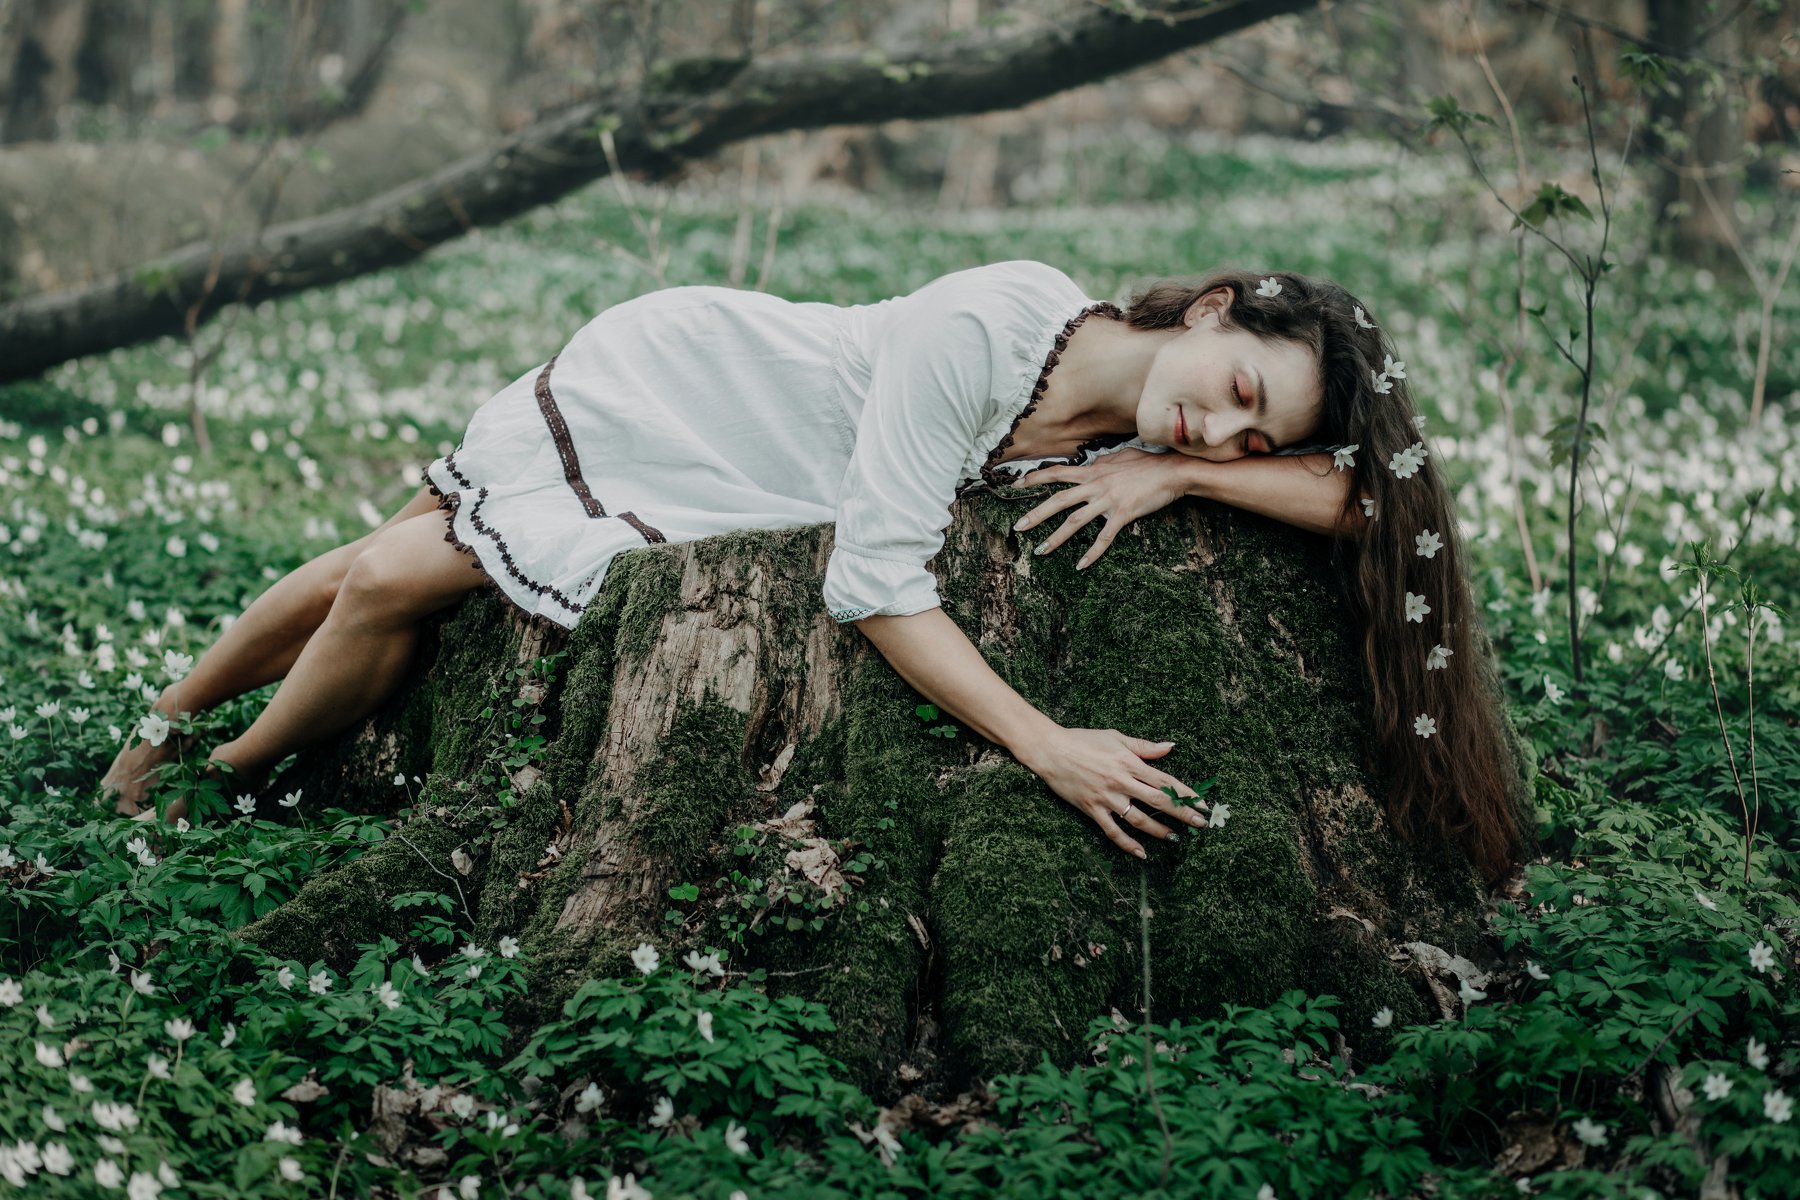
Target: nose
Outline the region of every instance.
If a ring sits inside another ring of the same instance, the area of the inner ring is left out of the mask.
[[[1241,415],[1224,415],[1209,411],[1202,418],[1199,431],[1202,442],[1209,448],[1222,448],[1242,431],[1244,424]]]

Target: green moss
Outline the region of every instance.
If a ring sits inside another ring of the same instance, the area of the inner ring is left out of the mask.
[[[238,938],[278,956],[308,962],[319,957],[338,971],[347,971],[357,958],[356,947],[384,936],[403,937],[415,914],[396,911],[391,902],[396,894],[447,887],[441,874],[462,838],[455,828],[421,817],[360,857],[309,882],[292,900],[237,932]],[[476,902],[479,877],[474,875],[460,884],[471,905]]]
[[[784,866],[788,843],[764,845],[753,861],[732,854],[735,830],[811,797],[815,827],[845,861],[866,852],[874,863],[818,930],[759,929],[731,966],[769,970],[769,990],[824,1002],[839,1027],[820,1043],[870,1095],[893,1100],[902,1061],[944,1086],[1084,1055],[1087,1023],[1114,1007],[1135,1017],[1141,1004],[1140,873],[1150,873],[1150,951],[1158,1020],[1217,1015],[1224,1003],[1265,1004],[1293,987],[1345,996],[1346,1037],[1365,1057],[1386,1044],[1368,1021],[1383,1006],[1402,1020],[1426,1017],[1425,1004],[1381,948],[1404,933],[1459,953],[1481,953],[1480,892],[1466,862],[1452,845],[1401,846],[1379,816],[1380,781],[1368,775],[1367,686],[1318,544],[1272,522],[1191,502],[1131,526],[1092,568],[1074,569],[1091,533],[1044,558],[1025,555],[1055,528],[1011,534],[1020,504],[982,497],[961,505],[938,562],[945,608],[1007,682],[1061,724],[1177,743],[1153,765],[1192,785],[1216,775],[1208,800],[1230,806],[1227,822],[1168,842],[1124,826],[1151,854],[1145,866],[1112,844],[1093,820],[972,730],[934,738],[912,712],[921,699],[850,626],[830,627],[819,595],[829,528],[756,531],[624,554],[568,643],[562,681],[546,702],[544,773],[493,833],[480,900],[481,936],[513,932],[531,952],[532,988],[507,1013],[521,1027],[550,1015],[586,976],[631,970],[627,954],[646,937],[674,958],[689,946],[727,945],[716,916],[734,866],[793,879],[809,895],[817,890]],[[680,704],[656,755],[627,779],[603,778],[616,682],[650,662],[668,615],[686,602],[757,624],[733,643],[756,681],[745,712],[709,692]],[[518,653],[504,613],[485,603],[467,605],[444,627],[439,657],[396,709],[428,732],[434,768],[452,779],[479,763],[488,733],[469,719]],[[309,885],[279,933],[291,946],[328,935],[318,925],[333,910],[376,910],[382,879],[338,873]],[[602,852],[655,866],[609,900],[604,927],[556,929]],[[566,859],[523,889],[516,885],[561,827],[565,803],[575,819]],[[759,791],[758,774],[791,744],[795,751],[777,787]],[[673,902],[666,887],[696,882],[701,900]],[[1322,914],[1340,904],[1376,926]],[[662,919],[671,907],[686,917],[677,930]]]

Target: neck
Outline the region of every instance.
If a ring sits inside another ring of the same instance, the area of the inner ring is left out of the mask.
[[[1178,331],[1139,331],[1121,320],[1093,312],[1080,324],[1068,342],[1048,382],[1040,409],[1045,414],[1045,441],[1079,443],[1108,434],[1137,435],[1137,405],[1153,359],[1163,342]]]

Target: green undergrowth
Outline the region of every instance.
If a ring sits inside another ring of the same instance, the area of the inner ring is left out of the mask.
[[[195,448],[181,348],[169,341],[83,361],[0,392],[0,1180],[50,1194],[217,1195],[568,1196],[626,1176],[655,1196],[1453,1196],[1691,1196],[1716,1158],[1745,1198],[1787,1196],[1800,1170],[1800,1002],[1794,995],[1800,671],[1780,614],[1797,603],[1791,393],[1800,343],[1776,341],[1765,427],[1742,433],[1745,381],[1730,320],[1755,306],[1726,283],[1653,259],[1619,273],[1598,336],[1616,336],[1641,310],[1639,364],[1621,364],[1613,428],[1575,544],[1590,655],[1578,686],[1569,663],[1550,406],[1520,412],[1525,520],[1551,570],[1535,593],[1514,531],[1491,356],[1431,286],[1446,266],[1493,260],[1457,170],[1413,159],[1406,190],[1379,187],[1397,162],[1295,149],[1293,165],[1208,149],[1170,161],[1171,176],[1254,194],[1206,208],[1020,209],[999,215],[789,212],[768,289],[797,299],[866,303],[975,262],[1030,256],[1062,266],[1098,299],[1137,279],[1229,260],[1315,270],[1347,282],[1400,340],[1461,503],[1510,712],[1528,751],[1547,860],[1527,865],[1519,893],[1444,949],[1504,948],[1505,964],[1447,1018],[1429,996],[1374,994],[1353,974],[1218,1006],[1206,1022],[1161,1022],[1155,997],[1241,990],[1354,934],[1347,920],[1317,931],[1291,910],[1233,926],[1208,906],[1141,917],[1136,863],[1097,873],[1049,829],[1062,810],[993,816],[996,799],[1028,783],[1015,763],[965,764],[970,733],[918,716],[920,698],[870,655],[845,680],[857,714],[795,753],[784,788],[816,795],[864,859],[844,904],[802,887],[767,895],[779,845],[743,835],[730,873],[684,879],[655,903],[660,961],[627,945],[580,951],[554,937],[552,912],[520,928],[516,875],[578,871],[555,806],[597,751],[614,670],[655,650],[639,638],[587,653],[596,627],[649,628],[616,608],[678,595],[671,559],[653,550],[621,558],[569,657],[500,681],[468,669],[487,649],[440,638],[435,683],[413,702],[457,719],[433,723],[434,755],[248,815],[222,790],[187,831],[117,820],[94,800],[98,778],[157,693],[275,578],[397,512],[479,403],[603,307],[659,284],[724,283],[735,214],[679,195],[660,234],[671,253],[666,278],[646,278],[604,247],[637,239],[631,213],[600,187],[397,269],[243,313],[200,395],[215,453]],[[929,968],[976,988],[995,955],[1084,955],[1075,995],[982,997],[1014,1020],[960,1029],[957,1052],[1008,1063],[969,1110],[889,1109],[855,1082],[908,1047],[928,954],[908,922],[929,896],[963,914],[968,931]],[[1082,655],[1084,611],[1015,613],[1022,636],[1069,652],[1002,665],[1024,695],[1051,706],[1058,687],[1109,700],[1118,727],[1135,728],[1143,695],[1187,696],[1218,732],[1182,769],[1330,788],[1345,783],[1298,747],[1328,743],[1344,713],[1293,693],[1290,726],[1236,731],[1217,691],[1178,675],[1130,680],[1107,646]],[[748,769],[699,779],[652,771],[638,782],[647,838],[678,862],[755,791]],[[1258,611],[1144,628],[1228,678]],[[1252,839],[1186,861],[1201,894],[1273,869]],[[241,733],[273,694],[268,685],[188,721],[203,747]],[[1039,946],[1027,936],[1086,891],[1115,900],[1112,919]],[[1705,538],[1736,548],[1702,612],[1678,561]],[[1155,578],[1100,573],[1088,603],[1160,611]],[[885,950],[850,974],[805,974],[845,944],[850,921],[883,933]],[[1072,897],[1006,894],[1007,864],[1022,854],[1066,878]],[[1511,393],[1567,399],[1562,366],[1547,350],[1519,367]],[[1648,1083],[1665,1070],[1685,1094],[1694,1136],[1660,1125]],[[1134,979],[1149,945],[1151,1011],[1100,1012],[1097,997]],[[1332,1033],[1353,1021],[1386,1035],[1378,1062],[1334,1057]],[[700,702],[675,737],[743,738],[730,710]],[[377,735],[405,748],[424,707],[387,713]],[[307,880],[336,868],[332,891],[283,910]],[[1061,1029],[1044,1012],[1093,1002],[1090,1022]],[[711,945],[723,971],[673,955],[676,943]],[[513,702],[532,678],[555,679],[541,707]],[[1747,577],[1779,611],[1732,605]],[[1087,534],[1032,569],[1068,571]],[[1052,1044],[1081,1057],[1065,1070],[1031,1055]],[[958,620],[977,621],[979,596],[949,594]],[[1496,303],[1511,272],[1472,271]],[[448,873],[434,865],[460,852],[480,871]],[[169,782],[197,781],[196,748]]]

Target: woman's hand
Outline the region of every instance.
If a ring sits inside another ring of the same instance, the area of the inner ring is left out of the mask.
[[[1186,493],[1180,464],[1172,460],[1186,456],[1125,449],[1101,456],[1086,466],[1058,465],[1031,471],[1018,481],[1019,486],[1045,483],[1072,482],[1077,485],[1060,491],[1039,503],[1013,525],[1015,531],[1029,529],[1060,511],[1080,505],[1034,553],[1049,554],[1091,521],[1103,516],[1107,519],[1095,542],[1076,564],[1081,570],[1103,555],[1119,531],[1136,519],[1163,508]]]
[[[1205,827],[1208,820],[1193,808],[1179,804],[1160,788],[1171,787],[1179,797],[1196,798],[1197,794],[1184,783],[1143,760],[1165,756],[1173,748],[1174,742],[1155,743],[1132,737],[1111,729],[1059,728],[1054,736],[1036,743],[1020,761],[1069,803],[1092,818],[1112,842],[1141,859],[1147,857],[1143,847],[1120,828],[1120,820],[1155,838],[1173,838],[1176,833],[1150,815],[1152,809],[1197,827]]]

